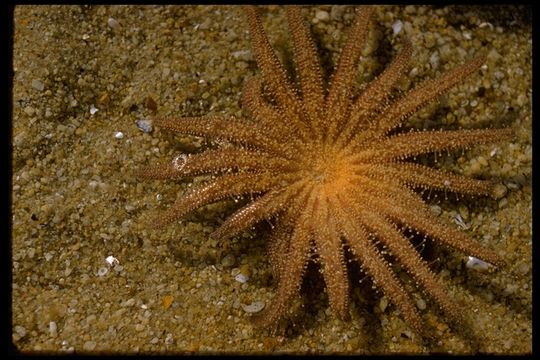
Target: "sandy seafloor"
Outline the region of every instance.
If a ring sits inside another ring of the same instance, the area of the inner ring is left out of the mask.
[[[167,161],[180,152],[200,151],[205,143],[198,138],[169,135],[155,128],[147,134],[137,126],[155,116],[179,116],[227,113],[241,115],[239,100],[243,81],[257,72],[250,48],[243,9],[234,6],[19,6],[15,7],[13,109],[12,267],[12,342],[21,352],[78,353],[252,353],[286,352],[299,353],[528,353],[532,351],[531,86],[532,39],[530,9],[514,7],[378,7],[358,75],[359,84],[382,71],[399,49],[401,34],[410,38],[415,48],[409,78],[401,84],[405,89],[460,64],[480,52],[488,55],[485,66],[434,104],[410,119],[409,125],[428,128],[512,127],[516,139],[445,155],[439,166],[469,176],[494,179],[505,185],[500,198],[430,199],[434,209],[453,227],[458,220],[473,239],[494,250],[507,262],[505,268],[484,273],[466,267],[467,255],[430,245],[432,270],[468,319],[464,326],[451,327],[432,302],[406,280],[406,286],[420,310],[431,338],[423,339],[409,328],[390,299],[371,289],[369,281],[353,286],[350,321],[339,321],[328,308],[327,299],[315,276],[305,285],[304,306],[296,305],[297,313],[291,322],[282,324],[277,335],[251,326],[247,310],[271,300],[275,287],[264,251],[268,225],[221,243],[208,237],[235,204],[217,203],[163,229],[149,230],[144,222],[187,190],[189,182],[139,181],[132,171],[146,164]],[[305,9],[328,70],[336,59],[352,16],[351,7],[321,6]],[[277,51],[292,62],[283,9],[275,6],[262,8],[264,24]],[[116,259],[112,266],[105,260],[110,256]],[[402,22],[400,35],[393,34]]]

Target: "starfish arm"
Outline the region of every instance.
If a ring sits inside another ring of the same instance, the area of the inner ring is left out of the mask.
[[[445,150],[452,150],[462,148],[469,148],[476,145],[500,141],[511,138],[513,133],[511,129],[488,129],[468,130],[442,131],[413,131],[389,137],[375,143],[366,150],[360,151],[356,157],[356,161],[363,162],[379,162],[400,160],[417,155]]]
[[[225,148],[223,149],[208,150],[198,154],[181,155],[177,156],[170,162],[153,166],[143,167],[137,171],[137,176],[148,179],[179,179],[183,177],[218,172],[226,172],[234,169],[244,171],[248,170],[281,172],[286,171],[293,170],[294,166],[291,162],[276,156],[259,152],[251,151],[240,148]]]
[[[281,263],[282,268],[277,270],[280,275],[277,292],[269,307],[265,309],[259,314],[255,315],[252,319],[254,324],[259,327],[264,327],[274,323],[286,313],[289,304],[293,296],[297,294],[300,288],[303,275],[307,266],[310,252],[310,245],[312,229],[314,224],[310,220],[309,214],[312,212],[315,198],[312,191],[305,206],[306,211],[302,212],[296,222],[294,230],[288,246],[289,251],[286,258]]]
[[[289,202],[289,206],[286,208],[276,216],[276,225],[272,232],[268,246],[268,252],[269,260],[274,278],[278,281],[281,276],[286,276],[286,274],[281,274],[280,271],[284,269],[284,262],[289,253],[289,245],[292,234],[292,230],[295,226],[295,222],[306,203],[309,195],[312,190],[312,186],[309,185],[302,188],[299,194],[293,198],[293,201]]]
[[[254,76],[245,82],[243,88],[241,101],[242,105],[242,110],[246,112],[247,116],[255,120],[259,127],[263,128],[267,136],[280,140],[282,145],[288,148],[297,148],[301,145],[299,139],[294,134],[286,123],[281,120],[285,118],[279,109],[274,107],[265,100],[262,95],[262,84],[259,76]]]
[[[492,251],[471,240],[467,235],[460,231],[445,224],[431,213],[430,209],[421,199],[418,194],[409,189],[388,185],[384,185],[379,181],[370,179],[362,182],[362,186],[374,186],[378,193],[371,193],[354,191],[353,195],[356,200],[355,205],[358,209],[364,204],[368,203],[380,212],[386,214],[396,221],[407,227],[413,228],[431,238],[436,239],[444,244],[465,254],[479,258],[494,265],[499,266],[504,264],[500,257]]]
[[[349,109],[351,95],[356,76],[357,67],[361,53],[363,47],[367,36],[369,21],[372,15],[373,9],[369,7],[363,7],[357,10],[357,15],[353,24],[349,31],[346,42],[340,54],[338,64],[330,82],[326,103],[327,125],[331,137],[335,136]]]
[[[425,82],[407,93],[405,96],[398,100],[373,123],[372,127],[379,135],[383,135],[392,129],[398,126],[406,119],[428,103],[447,91],[470,75],[480,67],[485,61],[485,57],[477,57],[456,68],[445,73],[439,77]]]
[[[202,117],[166,118],[168,119],[159,118],[154,120],[155,124],[167,130],[179,133],[204,137],[206,138],[227,140],[236,143],[244,144],[279,155],[286,155],[287,152],[278,140],[270,138],[254,123],[232,117],[203,116]]]
[[[292,234],[292,227],[290,223],[290,217],[285,213],[279,214],[269,240],[267,250],[269,261],[275,281],[279,281],[282,275],[279,271],[284,268],[284,262],[289,252],[289,245]],[[287,276],[284,273],[283,276]]]
[[[336,220],[330,213],[329,208],[331,203],[326,199],[322,199],[325,203],[315,208],[313,215],[315,223],[327,225],[314,228],[314,238],[317,252],[320,257],[323,277],[326,285],[330,306],[337,316],[342,319],[348,318],[349,293],[349,286],[342,242],[336,226]]]
[[[316,48],[309,29],[301,15],[301,9],[297,6],[286,6],[287,11],[289,28],[292,38],[294,50],[294,57],[301,85],[303,103],[309,115],[312,127],[318,132],[322,131],[319,122],[323,115],[324,95],[322,70]]]
[[[305,122],[302,118],[302,112],[301,105],[295,90],[290,81],[282,65],[271,46],[269,41],[265,33],[257,10],[255,6],[250,5],[245,7],[250,33],[253,52],[265,83],[269,88],[280,107],[286,109],[291,115],[291,126],[305,139],[308,135],[308,129]]]
[[[350,139],[357,131],[360,125],[368,125],[377,112],[388,98],[392,89],[402,76],[409,65],[412,54],[412,43],[407,39],[403,43],[403,48],[394,61],[384,70],[382,74],[370,83],[364,91],[360,94],[351,107],[350,117],[345,126],[343,131],[339,136],[340,146],[346,145]]]
[[[151,226],[155,228],[164,226],[198,208],[214,202],[222,200],[228,197],[247,194],[267,191],[277,185],[280,181],[284,181],[285,177],[267,173],[261,174],[252,174],[247,173],[243,174],[224,175],[209,183],[195,188],[187,195],[181,198],[172,206],[151,222]]]
[[[224,223],[215,231],[210,236],[219,239],[229,238],[249,227],[264,219],[268,219],[283,209],[283,204],[287,203],[291,198],[297,195],[303,184],[302,182],[298,182],[285,188],[277,189],[271,191],[267,193],[236,211],[226,219]]]
[[[466,255],[476,257],[490,263],[495,266],[500,266],[504,265],[504,261],[493,251],[473,241],[464,233],[454,228],[450,227],[428,212],[418,211],[411,211],[402,206],[398,213],[394,212],[388,214],[398,221],[419,231],[431,238],[436,239],[447,246],[457,250]]]
[[[371,178],[389,181],[398,181],[405,185],[427,189],[434,189],[472,195],[489,195],[493,192],[494,183],[490,181],[473,179],[457,175],[447,171],[432,168],[415,163],[399,162],[394,163],[386,163],[381,165],[369,164],[362,168]]]
[[[441,308],[451,319],[459,321],[461,317],[459,309],[457,307],[446,294],[443,288],[437,282],[433,274],[426,263],[421,258],[408,239],[402,235],[396,227],[388,222],[382,215],[374,213],[371,211],[362,211],[361,216],[362,221],[368,228],[377,233],[377,238],[386,245],[392,254],[415,280],[438,304]]]
[[[377,287],[381,289],[401,311],[407,321],[418,333],[422,333],[422,321],[410,298],[392,270],[390,266],[373,243],[371,243],[366,232],[358,223],[356,216],[347,213],[342,209],[351,209],[351,203],[340,196],[340,202],[342,206],[334,208],[338,211],[338,221],[342,232],[354,255],[360,263],[362,267],[372,278]]]

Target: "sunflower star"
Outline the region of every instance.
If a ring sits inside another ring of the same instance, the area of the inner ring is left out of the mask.
[[[286,314],[291,301],[298,292],[308,263],[316,255],[325,283],[331,308],[339,318],[348,318],[349,286],[345,254],[349,251],[373,281],[400,310],[410,326],[420,333],[422,321],[412,301],[381,250],[381,244],[426,293],[430,295],[451,320],[460,320],[460,311],[450,299],[404,233],[410,229],[447,246],[495,265],[504,263],[494,252],[479,245],[463,233],[445,224],[435,216],[414,188],[433,189],[472,195],[491,195],[494,190],[494,182],[467,178],[408,161],[416,155],[468,147],[472,145],[504,140],[512,136],[509,129],[400,132],[396,130],[409,116],[471,74],[483,64],[483,57],[477,57],[435,79],[424,82],[400,97],[392,97],[392,91],[407,69],[412,53],[412,44],[405,40],[401,51],[390,65],[357,96],[353,92],[355,76],[373,8],[363,7],[358,11],[335,70],[326,88],[314,41],[298,7],[287,6],[287,17],[293,45],[299,88],[290,79],[270,45],[255,7],[249,5],[246,10],[253,51],[261,74],[246,81],[242,95],[242,106],[246,116],[241,118],[212,116],[154,120],[157,126],[170,131],[228,141],[226,145],[197,154],[177,156],[172,162],[142,169],[139,175],[151,179],[173,179],[203,174],[216,174],[217,178],[193,189],[152,222],[155,227],[163,226],[202,206],[234,196],[252,194],[253,200],[232,214],[212,235],[216,238],[231,237],[264,219],[273,219],[275,224],[269,245],[269,260],[278,283],[277,292],[270,306],[253,318],[256,326],[272,325]]]

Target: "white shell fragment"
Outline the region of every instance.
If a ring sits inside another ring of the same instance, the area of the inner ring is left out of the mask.
[[[136,124],[139,129],[146,133],[149,133],[153,130],[152,123],[150,120],[138,120]]]
[[[93,115],[98,111],[100,110],[98,109],[92,104],[90,107],[90,114]]]
[[[248,277],[245,275],[241,273],[240,273],[236,275],[235,278],[236,281],[242,283],[246,283],[248,281]]]
[[[241,305],[244,311],[248,313],[255,313],[259,312],[264,309],[265,305],[265,303],[261,301],[256,301],[248,305],[246,305],[242,303]]]
[[[460,227],[465,230],[466,230],[470,227],[464,221],[461,215],[459,214],[458,214],[453,217],[453,221]]]
[[[484,272],[488,270],[490,266],[490,264],[483,261],[477,258],[470,256],[469,256],[466,264],[466,268],[473,269],[480,272]]]
[[[113,256],[111,255],[109,256],[104,260],[110,265],[113,266],[119,264],[119,260]]]
[[[403,27],[403,22],[400,20],[398,20],[392,24],[393,34],[394,35],[396,35],[400,33]]]
[[[117,139],[121,139],[125,136],[124,135],[123,133],[119,131],[120,132],[116,132],[115,134],[115,138]]]
[[[111,17],[109,17],[107,22],[108,26],[113,29],[117,28],[119,26],[119,22],[115,19]]]
[[[182,169],[185,165],[187,160],[187,156],[184,154],[183,154],[176,156],[172,161],[172,167],[177,171],[181,171]]]

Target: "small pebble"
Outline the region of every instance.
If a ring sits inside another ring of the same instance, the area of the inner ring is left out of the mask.
[[[96,346],[96,342],[94,341],[86,341],[83,346],[83,349],[87,351],[91,351],[95,349]]]
[[[52,321],[49,324],[49,331],[51,335],[51,336],[56,337],[57,333],[57,326],[56,322]]]
[[[128,299],[125,303],[124,306],[133,306],[135,303],[136,302],[134,298],[132,298]]]
[[[34,108],[30,106],[27,106],[24,110],[24,111],[28,116],[32,116],[35,112]]]
[[[170,295],[167,295],[162,298],[162,305],[164,310],[166,310],[172,305],[174,298],[174,297]]]
[[[106,275],[108,273],[108,269],[105,267],[101,267],[99,270],[98,268],[97,275],[101,277]]]
[[[98,111],[100,110],[98,109],[92,104],[90,107],[90,114],[93,115]]]
[[[145,100],[145,107],[150,110],[155,112],[157,109],[157,104],[153,99],[152,97],[148,96]]]
[[[150,120],[138,120],[136,124],[139,129],[146,133],[149,133],[153,130],[152,123]]]
[[[118,139],[122,139],[124,136],[125,135],[121,132],[116,132],[115,134],[115,138]]]
[[[27,332],[26,330],[23,326],[17,325],[16,325],[14,329],[17,334],[21,337],[23,337],[25,336]]]
[[[416,303],[418,309],[422,310],[426,309],[426,302],[422,299],[418,299]]]
[[[317,11],[316,15],[314,16],[320,21],[328,21],[330,16],[329,17],[329,13],[325,11]]]
[[[248,305],[242,304],[241,305],[244,311],[248,313],[256,313],[261,311],[265,306],[264,302],[258,301],[257,301]]]
[[[227,254],[221,261],[221,265],[224,267],[231,267],[235,265],[236,261],[236,260],[233,254]]]
[[[379,303],[379,308],[381,312],[384,312],[386,309],[388,305],[388,299],[386,297],[382,297]]]
[[[108,26],[113,29],[116,29],[120,25],[118,21],[115,19],[111,17],[109,17],[107,22]]]
[[[506,296],[514,294],[518,289],[518,285],[514,283],[511,283],[510,285],[509,283],[503,291],[503,296]]]
[[[150,342],[153,344],[157,344],[159,340],[157,337],[154,337]]]
[[[89,187],[93,190],[95,190],[97,188],[98,184],[98,182],[94,180],[91,180],[88,185],[89,185]]]
[[[524,263],[523,263],[519,265],[518,270],[520,273],[524,275],[528,273],[530,269],[530,266],[528,264]]]
[[[430,57],[429,61],[431,65],[432,69],[437,69],[439,68],[440,60],[439,54],[437,52],[433,52]]]
[[[493,198],[497,200],[500,199],[505,196],[508,190],[506,186],[502,184],[499,183],[494,186],[491,194]]]
[[[44,89],[44,84],[39,80],[35,79],[33,80],[32,80],[31,84],[33,88],[39,91],[43,91]]]
[[[437,205],[431,205],[430,208],[431,212],[435,215],[437,216],[441,215],[442,211],[441,207]]]
[[[142,324],[138,324],[135,326],[135,330],[139,332],[143,330],[144,330],[145,326]]]

